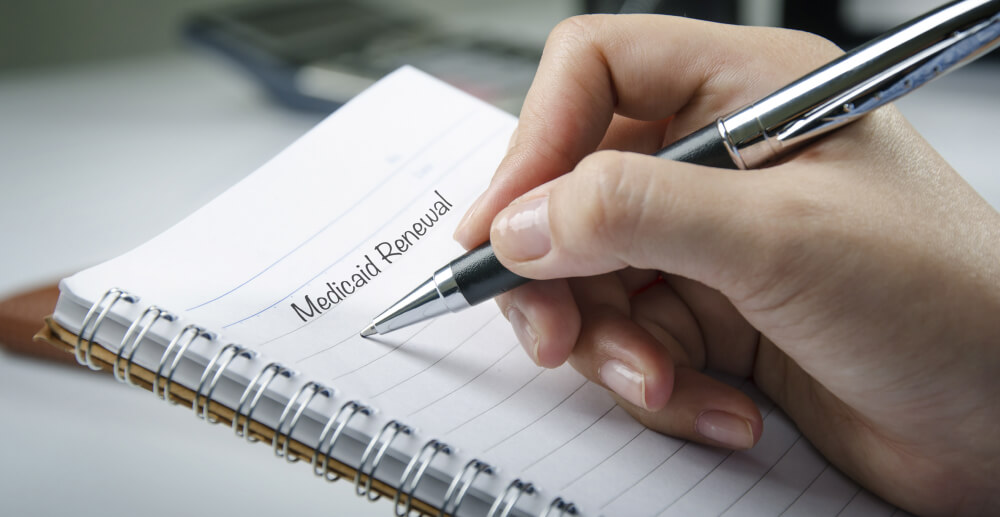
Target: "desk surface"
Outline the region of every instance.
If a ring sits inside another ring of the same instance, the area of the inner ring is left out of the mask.
[[[319,116],[285,111],[266,102],[254,86],[218,61],[201,55],[184,54],[0,78],[0,229],[5,247],[0,255],[0,298],[26,287],[48,283],[65,274],[116,255],[152,237],[244,176],[318,121]],[[390,507],[354,498],[349,483],[329,484],[314,478],[308,468],[278,460],[263,446],[248,447],[224,428],[210,428],[183,409],[168,409],[145,392],[117,385],[106,375],[14,357],[0,351],[0,506],[5,514],[128,514],[142,506],[146,515],[202,514],[387,515]],[[995,207],[1000,207],[1000,177],[995,172],[992,126],[1000,117],[1000,68],[966,68],[903,101],[900,106],[914,124]]]

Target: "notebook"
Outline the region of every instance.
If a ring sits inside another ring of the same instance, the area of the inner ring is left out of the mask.
[[[747,382],[733,380],[757,402],[765,418],[762,440],[750,451],[732,452],[665,437],[638,424],[601,388],[567,367],[543,370],[529,360],[494,303],[487,303],[375,338],[358,337],[373,316],[462,250],[450,236],[469,203],[484,189],[503,154],[517,119],[414,69],[402,68],[372,86],[235,186],[164,233],[128,253],[62,280],[58,304],[43,338],[74,352],[81,363],[110,370],[121,382],[151,389],[155,397],[191,408],[201,418],[230,429],[238,439],[262,442],[283,460],[304,462],[303,475],[355,484],[358,496],[392,499],[385,512],[480,516],[841,515],[893,515],[894,508],[862,489],[826,462],[776,407]]]

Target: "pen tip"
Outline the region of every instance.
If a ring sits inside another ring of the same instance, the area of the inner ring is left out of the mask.
[[[372,325],[370,325],[360,333],[361,337],[368,337],[374,335],[378,333],[373,323]]]

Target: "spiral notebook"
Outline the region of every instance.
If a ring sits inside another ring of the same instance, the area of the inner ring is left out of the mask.
[[[156,397],[188,407],[207,422],[227,425],[239,439],[265,442],[281,459],[306,463],[317,477],[354,483],[360,497],[395,499],[395,514],[512,515],[893,515],[894,509],[854,484],[826,462],[775,407],[748,384],[743,385],[766,415],[763,437],[754,449],[737,453],[688,443],[647,430],[619,408],[605,391],[567,367],[549,370],[536,367],[525,355],[495,305],[488,303],[370,340],[357,336],[369,319],[434,269],[462,251],[450,236],[466,207],[484,189],[504,151],[516,119],[412,68],[402,68],[374,85],[238,184],[166,232],[126,254],[61,281],[61,294],[45,339],[73,350],[82,364],[111,370],[119,381],[151,389]]]

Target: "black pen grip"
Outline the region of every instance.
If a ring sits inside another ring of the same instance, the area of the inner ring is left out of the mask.
[[[475,305],[521,285],[531,280],[515,274],[504,267],[495,256],[490,243],[486,242],[468,252],[450,263],[453,275],[460,290],[470,305]],[[735,169],[736,168],[715,123],[685,137],[657,152],[654,156],[666,159],[722,168]]]
[[[653,156],[670,160],[702,165],[719,168],[734,169],[738,168],[730,154],[727,146],[715,122],[705,127],[656,152]]]
[[[515,274],[504,267],[495,256],[490,243],[486,242],[468,252],[450,263],[453,275],[459,289],[470,305],[474,305],[494,297],[501,293],[522,285],[530,280]]]

